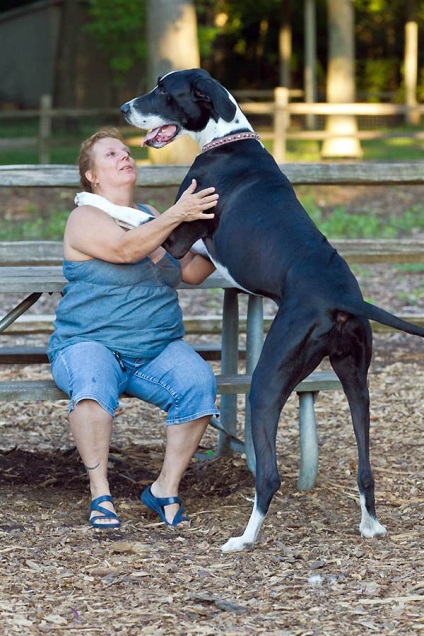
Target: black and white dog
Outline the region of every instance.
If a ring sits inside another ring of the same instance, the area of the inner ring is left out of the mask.
[[[195,177],[200,189],[214,185],[220,196],[214,219],[181,224],[165,242],[166,249],[180,259],[198,239],[203,239],[212,260],[220,270],[224,269],[239,288],[273,299],[278,304],[278,311],[265,341],[260,359],[253,374],[250,395],[252,430],[256,460],[256,492],[253,512],[242,536],[231,538],[221,549],[226,552],[248,549],[253,546],[273,496],[280,486],[276,457],[276,431],[281,410],[295,386],[311,373],[326,355],[340,380],[349,403],[358,449],[358,484],[362,514],[359,530],[363,537],[385,535],[386,530],[375,517],[374,480],[369,459],[369,399],[367,375],[372,353],[372,336],[369,319],[424,338],[424,330],[364,301],[358,284],[346,263],[316,227],[298,200],[289,181],[263,146],[231,94],[204,70],[194,69],[167,73],[152,91],[123,105],[122,111],[129,124],[149,131],[143,143],[158,149],[186,133],[198,142],[201,149],[180,188],[177,199]]]

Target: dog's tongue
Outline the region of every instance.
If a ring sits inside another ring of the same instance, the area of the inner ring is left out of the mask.
[[[165,125],[152,130],[145,136],[142,142],[142,145],[152,145],[153,143],[160,144],[165,144],[169,142],[174,136],[176,132],[177,128],[175,125]]]

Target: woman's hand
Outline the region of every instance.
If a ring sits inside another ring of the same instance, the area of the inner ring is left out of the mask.
[[[193,179],[191,184],[183,194],[177,203],[151,221],[128,231],[123,230],[104,212],[91,206],[80,206],[73,211],[68,220],[64,241],[66,259],[71,260],[87,260],[87,258],[96,258],[115,263],[133,263],[153,254],[177,226],[186,221],[204,220],[213,219],[215,215],[206,211],[216,206],[218,198],[214,188],[207,188],[196,193],[197,182]]]
[[[211,187],[195,192],[198,183],[193,179],[191,184],[184,192],[180,198],[167,212],[173,216],[176,215],[180,223],[198,220],[213,219],[215,215],[206,211],[216,206],[218,201],[219,195],[215,192],[215,188]]]

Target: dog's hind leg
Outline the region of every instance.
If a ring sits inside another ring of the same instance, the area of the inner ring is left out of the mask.
[[[310,316],[307,321],[296,312],[287,309],[278,311],[267,337],[257,366],[253,375],[250,396],[252,427],[252,435],[256,460],[256,487],[254,507],[249,521],[243,535],[231,538],[222,548],[223,552],[248,550],[253,547],[273,497],[281,482],[278,471],[276,455],[276,435],[280,413],[286,401],[297,384],[316,368],[323,356],[322,343],[316,336],[316,316]]]
[[[371,330],[367,320],[356,318],[349,318],[345,331],[341,336],[342,345],[338,353],[330,355],[330,361],[341,382],[349,404],[358,450],[358,465],[357,482],[360,496],[361,518],[359,529],[362,536],[368,538],[386,535],[386,529],[377,519],[375,507],[374,480],[369,458],[370,402],[367,381],[368,370],[371,358]]]

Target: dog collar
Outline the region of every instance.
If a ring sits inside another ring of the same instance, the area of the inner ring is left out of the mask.
[[[259,140],[260,136],[256,133],[252,132],[240,132],[223,137],[212,141],[206,144],[202,147],[201,152],[204,152],[213,148],[233,142],[245,139],[252,139]]]

